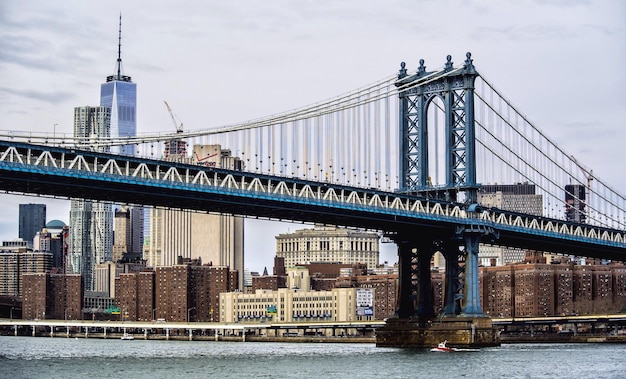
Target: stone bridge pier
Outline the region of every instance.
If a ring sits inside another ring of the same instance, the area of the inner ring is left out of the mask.
[[[398,249],[399,275],[399,285],[397,306],[395,316],[387,320],[386,325],[376,330],[376,345],[383,347],[432,347],[445,340],[453,347],[479,347],[496,346],[500,344],[499,329],[493,327],[491,318],[483,314],[480,302],[478,279],[478,245],[481,238],[489,235],[491,231],[480,228],[463,226],[456,229],[454,238],[434,239],[424,232],[423,238],[417,233],[393,236]],[[442,253],[446,260],[443,288],[443,308],[440,314],[434,314],[434,295],[431,282],[430,267],[431,258],[436,251]]]

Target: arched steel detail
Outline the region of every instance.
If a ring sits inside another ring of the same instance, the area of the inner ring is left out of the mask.
[[[396,84],[399,92],[400,104],[399,112],[400,130],[400,159],[399,164],[400,190],[404,192],[415,193],[457,202],[457,192],[464,192],[466,203],[475,203],[477,195],[474,112],[474,83],[478,74],[473,65],[469,51],[462,68],[454,68],[451,56],[447,56],[447,61],[443,70],[435,72],[427,72],[422,59],[416,73],[412,75],[407,74],[405,63],[402,61]],[[434,187],[429,179],[428,151],[428,107],[436,96],[442,98],[445,117],[445,186]]]

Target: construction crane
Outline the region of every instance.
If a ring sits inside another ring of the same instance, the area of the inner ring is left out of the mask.
[[[165,105],[171,117],[175,127],[177,133],[182,133],[183,131],[183,124],[182,122],[178,123],[177,118],[171,109],[168,103],[164,100]]]

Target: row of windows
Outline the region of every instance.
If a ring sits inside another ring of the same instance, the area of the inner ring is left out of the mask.
[[[325,251],[338,250],[340,251],[344,249],[344,241],[339,241],[338,248],[334,248],[330,241],[321,240],[316,243],[312,243],[311,241],[307,241],[304,245],[306,247],[305,251],[318,250]],[[362,251],[375,251],[377,248],[377,244],[373,241],[355,241],[350,241],[350,250],[355,251],[355,250]],[[300,242],[296,241],[292,242],[281,242],[278,249],[282,252],[295,252],[302,251]]]

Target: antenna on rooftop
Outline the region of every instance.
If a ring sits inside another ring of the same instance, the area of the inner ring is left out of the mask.
[[[118,43],[118,48],[117,69],[117,80],[121,80],[121,66],[122,62],[121,55],[121,31],[122,15],[120,11],[119,22]]]

